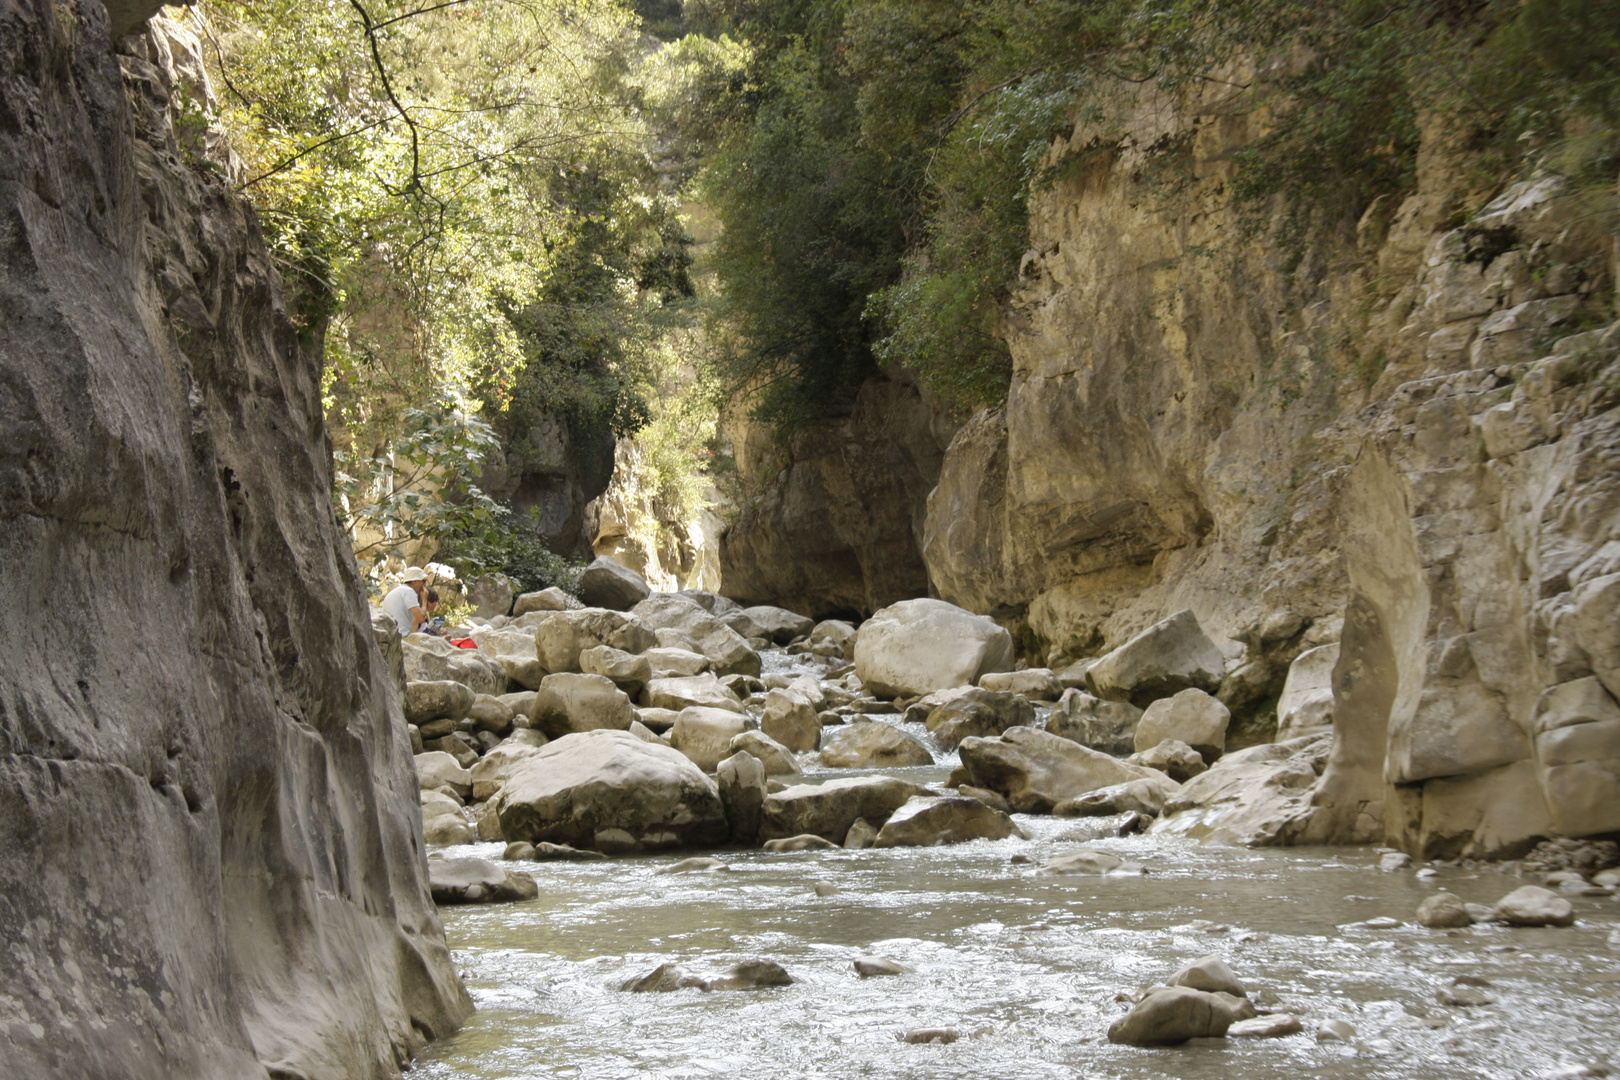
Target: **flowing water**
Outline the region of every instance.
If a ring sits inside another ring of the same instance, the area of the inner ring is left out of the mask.
[[[935,848],[791,853],[721,852],[728,871],[654,876],[681,855],[535,866],[540,898],[518,905],[445,909],[446,931],[479,1010],[460,1033],[428,1049],[414,1075],[432,1078],[844,1078],[1240,1077],[1248,1080],[1313,1077],[1397,1078],[1534,1077],[1610,1060],[1620,1028],[1620,900],[1575,897],[1579,922],[1572,928],[1429,931],[1410,921],[1418,902],[1441,886],[1472,902],[1492,903],[1525,881],[1490,870],[1447,869],[1425,882],[1410,871],[1380,873],[1375,851],[1355,849],[1210,849],[1175,839],[1108,836],[1110,823],[1018,816],[1033,838]],[[1305,1021],[1305,1033],[1282,1038],[1213,1040],[1160,1050],[1114,1046],[1103,1037],[1109,1022],[1128,1008],[1115,993],[1162,980],[1181,964],[1210,952],[1225,957],[1262,1008],[1290,1010]],[[618,984],[669,961],[707,978],[750,956],[776,960],[796,979],[789,987],[740,991],[621,993]],[[1040,860],[1081,842],[1147,864],[1145,878],[1039,877],[1014,855]],[[1486,980],[1492,1004],[1457,1009],[1436,1001],[1459,975]],[[898,977],[859,978],[850,962],[870,953],[890,958],[908,969]],[[1347,1019],[1359,1033],[1354,1044],[1316,1042],[1318,1022]],[[903,1033],[917,1027],[958,1029],[955,1043],[907,1044]],[[1372,930],[1351,925],[1384,915],[1404,921],[1398,929]],[[822,880],[842,891],[823,898],[812,890]],[[498,858],[499,845],[477,845],[475,853]]]

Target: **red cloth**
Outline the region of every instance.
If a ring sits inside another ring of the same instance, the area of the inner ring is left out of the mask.
[[[461,639],[449,639],[449,643],[458,648],[465,649],[475,649],[478,647],[475,641],[470,638],[463,638]]]

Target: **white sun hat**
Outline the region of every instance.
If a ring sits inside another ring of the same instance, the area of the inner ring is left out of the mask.
[[[412,566],[408,566],[403,572],[400,578],[401,581],[407,583],[417,581],[423,581],[427,580],[428,576],[424,570],[419,567]]]

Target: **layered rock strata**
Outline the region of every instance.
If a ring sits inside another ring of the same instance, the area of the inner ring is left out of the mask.
[[[377,648],[355,565],[331,511],[317,352],[292,324],[252,213],[222,177],[231,167],[208,138],[170,121],[180,102],[203,99],[197,43],[175,28],[137,32],[156,5],[112,5],[118,31],[138,29],[113,52],[108,13],[97,0],[26,2],[0,14],[0,310],[0,632],[7,644],[0,696],[0,931],[8,945],[0,980],[8,1020],[3,1072],[24,1077],[394,1077],[426,1040],[450,1033],[469,1012],[427,886],[416,781],[391,665]]]

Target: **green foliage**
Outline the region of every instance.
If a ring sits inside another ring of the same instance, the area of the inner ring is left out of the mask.
[[[452,395],[446,393],[427,405],[404,410],[403,432],[382,455],[365,456],[344,448],[334,452],[333,506],[361,564],[370,563],[372,578],[390,558],[467,531],[485,528],[495,521],[497,506],[470,481],[496,440],[492,428],[469,413]]]
[[[454,569],[461,580],[471,581],[495,572],[504,573],[511,581],[516,592],[531,592],[555,586],[576,596],[583,564],[552,552],[539,537],[538,510],[531,511],[527,522],[509,508],[496,507],[488,518],[464,523],[444,536],[438,559]]]

